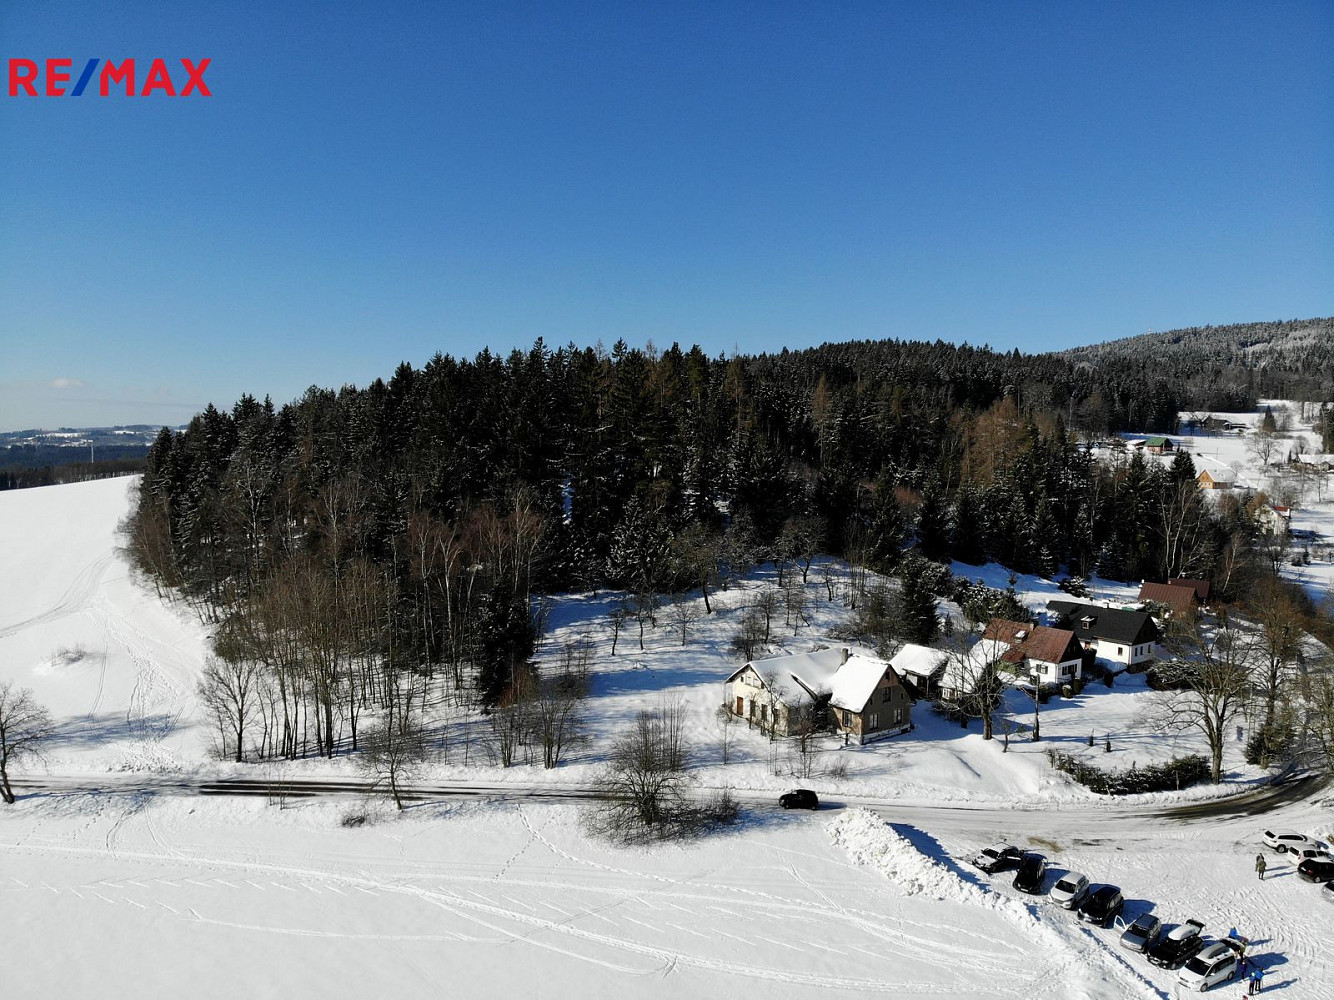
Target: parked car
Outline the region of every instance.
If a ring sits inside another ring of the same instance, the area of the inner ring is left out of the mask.
[[[1047,868],[1047,861],[1041,854],[1025,854],[1020,862],[1012,883],[1016,889],[1031,894],[1041,894]]]
[[[1321,897],[1327,901],[1334,903],[1334,880],[1330,880],[1332,881],[1326,882],[1321,893]]]
[[[983,871],[989,873],[1018,864],[1022,860],[1023,854],[1017,847],[1003,842],[999,842],[984,849],[972,859],[971,863]]]
[[[1297,867],[1297,871],[1300,877],[1309,882],[1324,882],[1334,879],[1334,859],[1311,858],[1300,862]]]
[[[1290,850],[1290,854],[1295,856],[1296,864],[1309,859],[1313,859],[1334,861],[1334,856],[1325,845],[1302,847]]]
[[[1075,911],[1079,921],[1091,923],[1104,928],[1110,926],[1113,920],[1121,914],[1124,908],[1124,899],[1119,887],[1112,885],[1103,885],[1087,894]]]
[[[1152,964],[1166,968],[1178,968],[1203,948],[1203,940],[1201,936],[1204,926],[1200,921],[1189,920],[1175,927],[1158,941],[1146,954]]]
[[[1086,875],[1075,872],[1069,872],[1057,881],[1050,891],[1050,898],[1056,903],[1066,909],[1073,909],[1079,904],[1087,893],[1089,888],[1089,881]]]
[[[819,809],[819,802],[817,794],[813,791],[808,789],[797,789],[780,796],[779,803],[785,809],[797,808],[815,810]]]
[[[1136,918],[1125,930],[1120,937],[1120,944],[1129,950],[1142,953],[1148,951],[1157,941],[1162,931],[1162,923],[1159,918],[1149,913],[1145,913]]]
[[[1303,834],[1291,831],[1283,831],[1277,832],[1266,830],[1263,835],[1263,840],[1265,844],[1279,853],[1286,853],[1295,849],[1310,847],[1324,847],[1321,843]]]
[[[1187,961],[1178,974],[1178,983],[1183,987],[1202,992],[1217,984],[1230,981],[1236,977],[1239,967],[1239,959],[1236,951],[1225,942],[1214,942],[1206,946]]]

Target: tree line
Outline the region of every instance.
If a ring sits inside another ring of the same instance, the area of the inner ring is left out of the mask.
[[[1066,359],[936,343],[860,342],[771,355],[710,358],[698,349],[548,348],[540,339],[530,351],[457,360],[442,355],[361,388],[317,389],[282,407],[244,395],[229,412],[209,406],[178,433],[164,427],[152,445],[125,533],[132,559],[159,587],[183,595],[215,626],[224,700],[238,713],[235,665],[245,666],[247,732],[232,732],[229,756],[295,756],[361,745],[361,719],[413,696],[400,719],[422,708],[428,683],[439,675],[487,706],[503,706],[545,690],[530,664],[542,627],[537,594],[609,586],[626,590],[625,623],[655,625],[666,594],[711,589],[761,560],[806,576],[818,551],[909,581],[894,619],[924,630],[932,575],[919,561],[999,561],[1019,571],[1128,578],[1191,575],[1222,577],[1252,527],[1240,505],[1223,503],[1216,514],[1200,500],[1188,455],[1163,468],[1132,451],[1099,463],[1084,445],[1114,430],[1168,428],[1190,403],[1179,388],[1134,366],[1076,364]]]

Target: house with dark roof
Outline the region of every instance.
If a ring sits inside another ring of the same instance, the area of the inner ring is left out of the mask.
[[[998,659],[1037,685],[1063,684],[1082,676],[1083,650],[1070,630],[1033,625],[1002,619],[992,619],[984,631],[982,641],[1001,644],[1005,647]]]
[[[824,722],[817,714],[826,710],[832,729],[861,744],[911,730],[912,699],[907,688],[891,665],[866,651],[847,647],[822,647],[803,653],[780,655],[749,662],[729,676],[724,684],[724,705],[730,712],[779,735],[795,735],[809,719],[822,726]]]
[[[1161,638],[1161,631],[1154,622],[1152,616],[1144,612],[1118,609],[1061,600],[1048,601],[1048,610],[1056,616],[1057,626],[1071,631],[1084,650],[1094,652],[1097,657],[1129,666],[1154,660],[1156,644]]]

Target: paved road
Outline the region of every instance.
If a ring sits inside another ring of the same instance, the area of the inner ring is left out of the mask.
[[[897,822],[980,832],[1008,829],[1017,822],[1036,833],[1048,828],[1070,829],[1071,821],[1085,820],[1102,835],[1144,830],[1145,818],[1161,820],[1165,824],[1184,825],[1255,816],[1310,799],[1328,786],[1330,778],[1322,774],[1296,774],[1231,796],[1153,809],[1109,799],[1074,803],[1057,801],[1039,805],[950,804],[944,805],[854,796],[826,796],[823,809],[865,806]],[[208,795],[307,798],[319,796],[362,796],[376,793],[374,784],[365,780],[309,777],[280,780],[265,778],[194,779],[173,777],[52,775],[41,779],[14,781],[15,790],[21,794],[57,794],[90,793]],[[412,785],[404,789],[404,797],[413,800],[469,798],[503,801],[576,801],[597,798],[598,792],[593,786],[544,783],[444,783]],[[733,791],[733,795],[746,805],[774,804],[774,792]]]

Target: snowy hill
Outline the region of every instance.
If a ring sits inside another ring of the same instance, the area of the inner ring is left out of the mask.
[[[1009,751],[919,706],[914,733],[869,747],[822,746],[821,757],[846,763],[848,776],[799,779],[765,736],[741,726],[728,765],[719,760],[714,712],[735,659],[727,642],[749,590],[766,585],[769,569],[721,595],[688,644],[665,626],[611,654],[601,625],[608,595],[571,595],[554,602],[541,656],[556,657],[567,639],[593,642],[592,744],[571,767],[497,769],[477,746],[470,761],[454,753],[433,776],[513,788],[509,799],[423,802],[402,815],[359,797],[299,800],[203,797],[159,781],[164,772],[229,773],[213,761],[193,692],[209,634],[188,610],[165,603],[131,578],[114,536],[132,483],[123,479],[0,494],[0,676],[34,689],[61,724],[47,767],[84,774],[80,790],[29,795],[0,813],[0,907],[19,915],[7,943],[26,960],[13,977],[21,996],[228,996],[284,993],[641,996],[886,996],[1111,1000],[1175,996],[1175,975],[1117,947],[1117,931],[1090,929],[1042,898],[1017,894],[1007,873],[983,877],[966,860],[997,837],[1048,856],[1055,875],[1073,869],[1124,888],[1130,916],[1153,910],[1170,924],[1197,917],[1212,937],[1238,929],[1282,995],[1320,997],[1334,992],[1333,907],[1276,855],[1264,884],[1250,870],[1263,826],[1334,835],[1327,800],[1290,802],[1260,817],[1239,808],[1170,819],[1157,815],[1172,799],[1103,801],[1049,769],[1045,749],[1107,755],[1086,745],[1088,731],[1113,731],[1116,764],[1194,749],[1191,739],[1165,741],[1135,722],[1143,684],[1129,677],[1044,708],[1042,744],[1012,738]],[[742,824],[718,837],[649,849],[608,847],[585,832],[579,806],[524,797],[542,783],[577,785],[595,774],[607,743],[637,710],[667,695],[682,699],[701,758],[698,782],[744,788]],[[847,613],[812,575],[811,625],[782,636],[789,649],[809,648]],[[813,815],[780,812],[774,793],[800,783],[820,788],[825,808]],[[347,759],[245,768],[247,774],[348,773]],[[1034,610],[1059,593],[1051,581],[1020,576],[1015,589]],[[1005,586],[1004,568],[955,565],[955,573]],[[1132,588],[1093,581],[1096,598],[1124,600]],[[1254,780],[1230,742],[1228,769]],[[199,967],[228,969],[227,976],[198,976]],[[1009,707],[1022,722],[1026,698]]]

